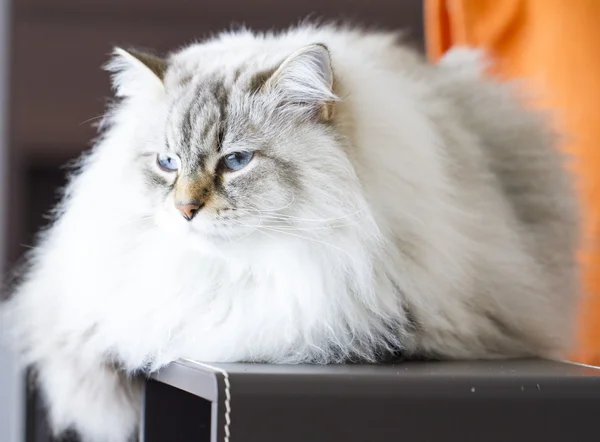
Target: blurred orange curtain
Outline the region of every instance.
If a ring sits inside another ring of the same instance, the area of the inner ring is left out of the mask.
[[[430,58],[436,60],[453,45],[477,46],[488,50],[494,61],[493,73],[505,78],[525,78],[535,84],[537,94],[541,94],[538,105],[557,110],[559,129],[567,134],[568,139],[562,147],[574,156],[573,168],[578,180],[578,189],[583,208],[583,241],[580,257],[583,264],[583,297],[580,311],[579,340],[571,359],[587,364],[600,365],[600,0],[424,0],[427,51]]]

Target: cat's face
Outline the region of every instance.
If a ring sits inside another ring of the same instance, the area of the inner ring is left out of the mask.
[[[214,239],[233,241],[258,230],[267,234],[281,232],[306,210],[319,212],[319,201],[328,206],[327,200],[319,196],[331,182],[331,176],[349,169],[349,164],[338,146],[339,141],[331,120],[332,78],[327,49],[316,45],[301,51],[272,69],[259,72],[223,72],[191,79],[167,91],[167,110],[163,128],[155,128],[158,141],[145,153],[141,164],[148,192],[156,203],[155,216],[158,224],[169,229],[197,234]],[[306,75],[306,70],[312,70],[314,86],[297,75]]]
[[[324,129],[312,121],[288,121],[286,127],[273,127],[282,116],[268,115],[267,102],[260,96],[251,97],[252,92],[243,84],[231,84],[225,78],[202,79],[198,84],[186,86],[172,102],[165,125],[164,145],[156,154],[147,173],[154,176],[148,181],[151,191],[158,191],[164,198],[159,210],[164,210],[163,219],[181,228],[212,236],[234,237],[250,232],[264,223],[265,218],[287,213],[303,191],[301,159],[297,154],[311,137],[320,137]],[[290,133],[289,126],[295,126],[294,135]]]

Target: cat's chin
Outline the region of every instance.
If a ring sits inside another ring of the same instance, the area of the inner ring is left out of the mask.
[[[246,228],[237,226],[220,225],[209,219],[195,219],[190,222],[171,218],[164,218],[158,224],[161,230],[166,233],[175,237],[176,240],[195,250],[206,252],[217,252],[222,253],[231,248],[236,246],[242,242],[247,243],[256,233],[256,229],[250,227]]]
[[[241,258],[247,250],[249,242],[253,240],[255,232],[240,232],[222,228],[214,227],[215,228],[201,229],[191,228],[181,236],[182,243],[190,249],[196,252],[218,256],[229,259],[233,259],[234,257]]]

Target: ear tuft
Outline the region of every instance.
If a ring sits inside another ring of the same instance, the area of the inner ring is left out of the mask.
[[[279,67],[269,79],[265,85],[267,89],[272,90],[279,94],[284,103],[289,103],[302,106],[319,107],[321,119],[330,120],[333,116],[333,104],[339,100],[333,91],[334,79],[331,57],[328,48],[322,44],[313,44],[300,49],[281,63]]]
[[[128,50],[116,47],[113,52],[113,57],[105,67],[106,70],[113,73],[112,77],[113,85],[117,96],[124,97],[130,97],[142,95],[153,95],[165,92],[163,81],[168,65],[167,61],[154,55],[130,49]]]

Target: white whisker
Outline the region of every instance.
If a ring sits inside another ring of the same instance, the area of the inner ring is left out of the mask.
[[[347,219],[355,216],[366,210],[369,206],[365,206],[360,209],[348,214],[336,217],[326,218],[304,218],[291,215],[281,214],[271,215],[273,214],[263,214],[264,211],[256,208],[242,208],[236,210],[238,210],[250,212],[254,212],[259,214],[266,219],[307,222],[312,223],[324,223],[333,221],[337,221]]]
[[[349,227],[355,225],[355,223],[347,223],[345,224],[334,224],[322,226],[298,227],[291,225],[287,224],[283,225],[271,224],[264,224],[263,226],[267,227],[271,227],[283,230],[290,231],[310,231],[327,230],[331,230],[339,228]]]
[[[108,116],[108,114],[104,114],[100,115],[87,119],[79,124],[80,126],[93,121],[100,119],[102,119]]]
[[[280,233],[307,240],[321,244],[325,245],[345,254],[347,256],[353,261],[355,261],[355,259],[351,254],[344,250],[330,243],[324,241],[309,237],[292,233],[290,232],[279,230],[280,229],[264,226],[262,226],[261,229],[266,229],[271,231]]]

